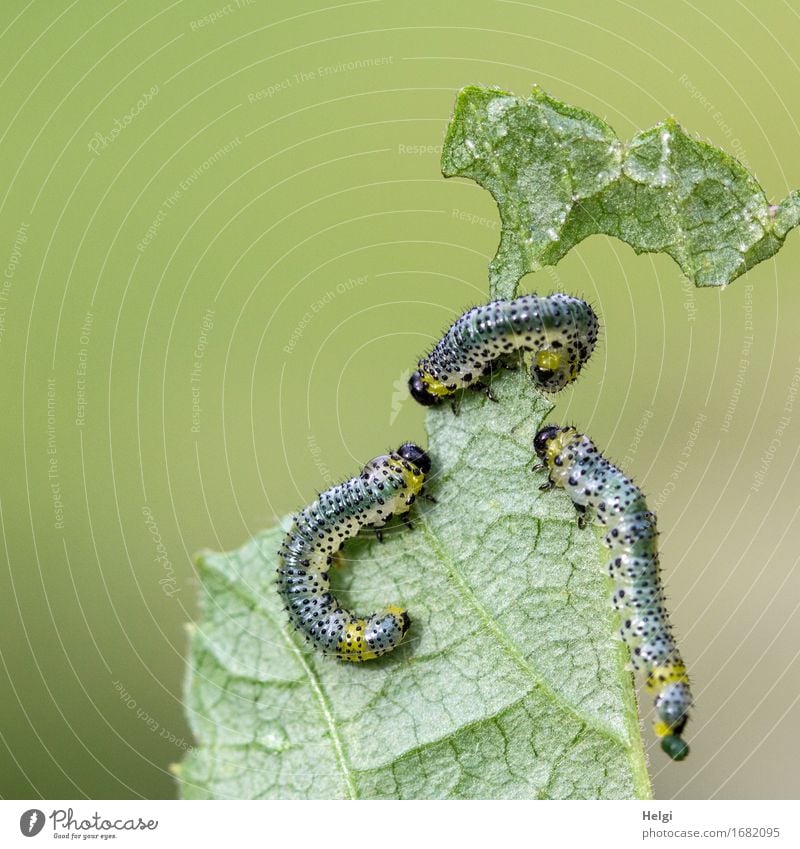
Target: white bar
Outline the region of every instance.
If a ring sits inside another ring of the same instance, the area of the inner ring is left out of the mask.
[[[418,849],[422,847],[510,847],[589,846],[593,849],[624,849],[637,845],[660,847],[730,846],[755,847],[800,846],[800,803],[793,801],[548,802],[544,801],[407,801],[342,802],[338,801],[102,801],[66,800],[54,802],[0,800],[0,845],[35,847],[37,843],[159,847],[210,846],[227,848],[255,846],[282,849],[293,846],[351,849],[356,845]],[[35,808],[34,826],[44,825],[34,838],[22,835],[20,817]],[[145,824],[144,828],[122,829],[129,825]],[[711,829],[722,836],[708,836]]]

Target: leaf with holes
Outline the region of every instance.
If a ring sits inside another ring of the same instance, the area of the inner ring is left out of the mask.
[[[495,297],[512,297],[523,274],[557,263],[571,248],[593,233],[612,235],[630,244],[636,252],[667,252],[697,286],[723,286],[777,252],[789,231],[800,223],[800,191],[793,191],[782,203],[770,204],[758,182],[737,160],[712,146],[691,137],[671,118],[622,144],[610,126],[591,113],[559,102],[535,87],[530,98],[521,98],[496,89],[472,86],[460,91],[442,152],[442,168],[444,175],[469,177],[491,192],[499,207],[503,230],[498,251],[490,266],[491,291]]]

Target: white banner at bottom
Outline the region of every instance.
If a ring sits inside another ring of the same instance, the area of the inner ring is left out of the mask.
[[[512,846],[516,849],[561,845],[585,845],[595,849],[646,846],[663,848],[705,846],[775,847],[800,845],[800,803],[793,801],[548,802],[544,801],[384,801],[362,802],[322,801],[6,801],[0,801],[0,847],[94,842],[121,847],[171,847],[191,845],[233,847],[323,847],[327,849],[352,849],[357,844],[414,848],[431,846],[480,847]]]

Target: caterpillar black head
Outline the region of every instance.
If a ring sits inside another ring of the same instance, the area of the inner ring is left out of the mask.
[[[420,371],[416,371],[410,377],[408,383],[409,391],[414,400],[424,406],[432,406],[437,404],[441,399],[429,391]]]
[[[413,443],[405,443],[398,449],[397,454],[401,457],[414,465],[424,474],[428,474],[431,468],[431,460],[427,453],[421,448]]]
[[[534,438],[533,445],[535,452],[540,459],[545,459],[549,442],[556,437],[560,429],[557,425],[549,425],[539,430]]]

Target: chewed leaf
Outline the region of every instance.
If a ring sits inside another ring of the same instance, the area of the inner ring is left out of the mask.
[[[345,664],[313,652],[289,625],[273,580],[282,529],[270,529],[234,552],[200,557],[204,612],[191,637],[192,664],[186,706],[198,744],[178,772],[185,798],[646,798],[650,796],[636,704],[624,646],[614,638],[615,622],[596,529],[578,530],[572,503],[561,493],[539,493],[542,476],[532,474],[532,437],[550,408],[523,371],[505,374],[493,384],[500,404],[470,393],[456,418],[446,406],[428,412],[433,503],[415,505],[415,530],[390,526],[382,545],[364,536],[345,546],[343,568],[333,572],[334,593],[349,607],[365,614],[389,602],[407,606],[413,623],[405,643],[388,656],[361,664]]]
[[[561,103],[535,88],[530,98],[520,98],[499,90],[472,86],[460,91],[441,157],[444,176],[469,176],[494,195],[502,220],[501,243],[490,267],[490,287],[493,297],[513,297],[521,277],[546,265],[555,265],[571,248],[590,235],[600,233],[618,237],[640,252],[665,252],[672,256],[689,279],[699,286],[723,286],[779,250],[788,232],[800,222],[800,191],[795,191],[780,204],[771,205],[755,178],[733,157],[686,134],[672,118],[622,144],[610,126],[589,112]]]

